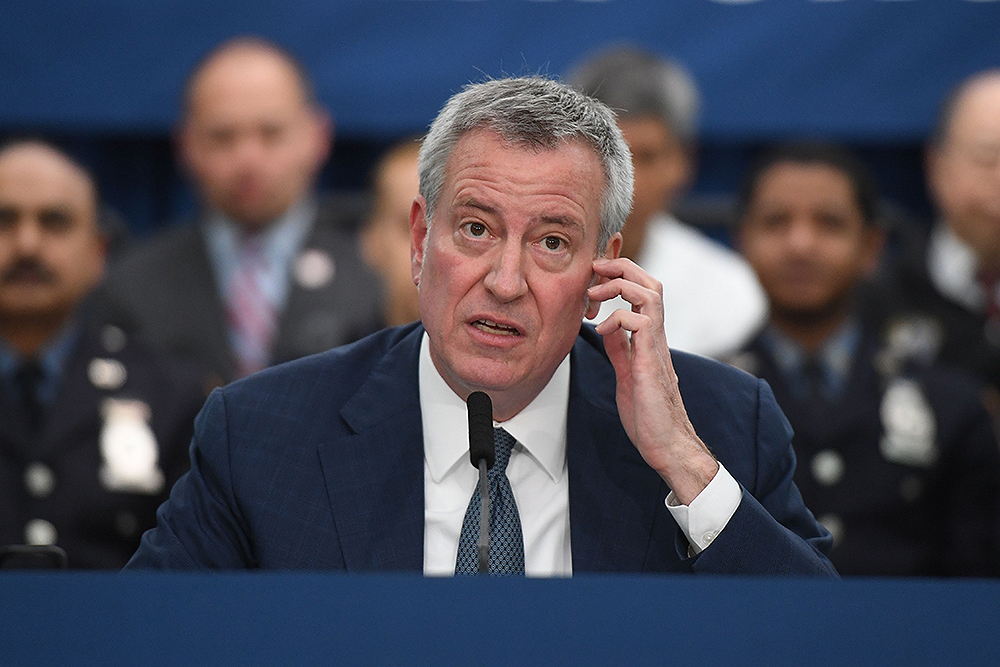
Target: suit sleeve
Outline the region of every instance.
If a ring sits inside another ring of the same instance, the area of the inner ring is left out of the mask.
[[[793,480],[795,457],[791,444],[792,430],[777,404],[769,387],[764,381],[758,380],[755,453],[757,462],[753,479],[740,479],[742,498],[736,511],[725,528],[708,548],[695,557],[688,560],[693,571],[708,573],[837,575],[826,555],[832,545],[832,538],[807,509]]]
[[[140,546],[124,569],[164,569],[179,570],[251,568],[255,566],[249,539],[233,489],[231,472],[225,394],[221,389],[215,389],[196,419],[190,448],[191,468],[174,486],[168,499],[157,511],[157,526],[143,534]]]

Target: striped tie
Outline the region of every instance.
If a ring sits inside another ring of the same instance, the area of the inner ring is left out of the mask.
[[[241,249],[238,266],[230,284],[227,316],[239,378],[269,366],[273,338],[277,323],[277,313],[263,292],[262,283],[268,267],[267,260],[257,239],[245,241]]]

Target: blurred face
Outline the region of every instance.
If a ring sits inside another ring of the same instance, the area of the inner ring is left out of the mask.
[[[104,245],[97,231],[95,194],[87,177],[59,154],[44,146],[28,144],[10,149],[0,156],[0,318],[63,318],[69,316],[81,298],[95,286],[102,275],[104,264]]]
[[[996,267],[1000,265],[1000,77],[993,77],[974,84],[963,96],[956,107],[952,123],[942,145],[928,153],[928,180],[931,193],[944,218],[959,237],[972,246],[984,265]]]
[[[434,365],[451,388],[464,399],[474,390],[486,391],[494,401],[494,416],[503,421],[521,410],[542,390],[575,341],[587,306],[586,291],[594,276],[592,266],[597,251],[604,178],[599,158],[589,147],[574,141],[552,150],[532,150],[504,143],[496,134],[482,130],[470,132],[460,139],[448,161],[444,186],[430,227],[423,197],[414,202],[411,216],[413,276],[419,287],[420,313],[429,337]],[[620,240],[617,234],[607,247],[609,256],[617,255]]]
[[[419,195],[418,154],[416,147],[411,151],[406,151],[390,159],[384,166],[376,182],[376,200],[373,215],[362,233],[361,242],[366,261],[381,275],[386,287],[391,311],[387,316],[389,326],[406,323],[419,319],[418,296],[410,266],[410,240],[409,217],[414,200]]]
[[[328,119],[307,102],[294,68],[275,54],[261,49],[235,48],[217,56],[203,68],[191,88],[186,121],[180,136],[182,156],[206,202],[251,231],[259,230],[281,215],[310,189],[317,173],[328,154],[330,139]]]
[[[682,188],[686,186],[691,176],[691,163],[689,155],[681,143],[664,123],[655,117],[620,117],[618,124],[632,153],[635,172],[635,185],[633,205],[624,230],[624,255],[632,258],[641,246],[647,224],[650,218],[668,206]]]
[[[743,253],[756,272],[770,300],[775,316],[820,316],[837,313],[845,306],[855,285],[864,274],[874,268],[881,245],[880,233],[866,224],[856,203],[850,180],[840,170],[818,163],[779,163],[763,173],[740,227],[740,242]]]

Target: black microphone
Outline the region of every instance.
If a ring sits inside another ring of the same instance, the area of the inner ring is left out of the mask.
[[[470,394],[467,401],[469,425],[470,458],[472,465],[479,470],[481,503],[480,532],[478,547],[479,573],[489,574],[489,533],[490,513],[489,490],[487,472],[495,463],[495,446],[492,416],[492,401],[486,393],[478,391]]]

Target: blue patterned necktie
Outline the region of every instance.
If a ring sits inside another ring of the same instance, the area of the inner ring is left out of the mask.
[[[519,514],[509,481],[505,472],[516,440],[502,428],[494,428],[496,450],[495,464],[487,473],[491,507],[490,528],[489,571],[491,575],[524,575],[524,544]],[[477,574],[479,565],[477,548],[480,529],[480,490],[477,484],[467,509],[460,538],[456,568],[456,575]]]

